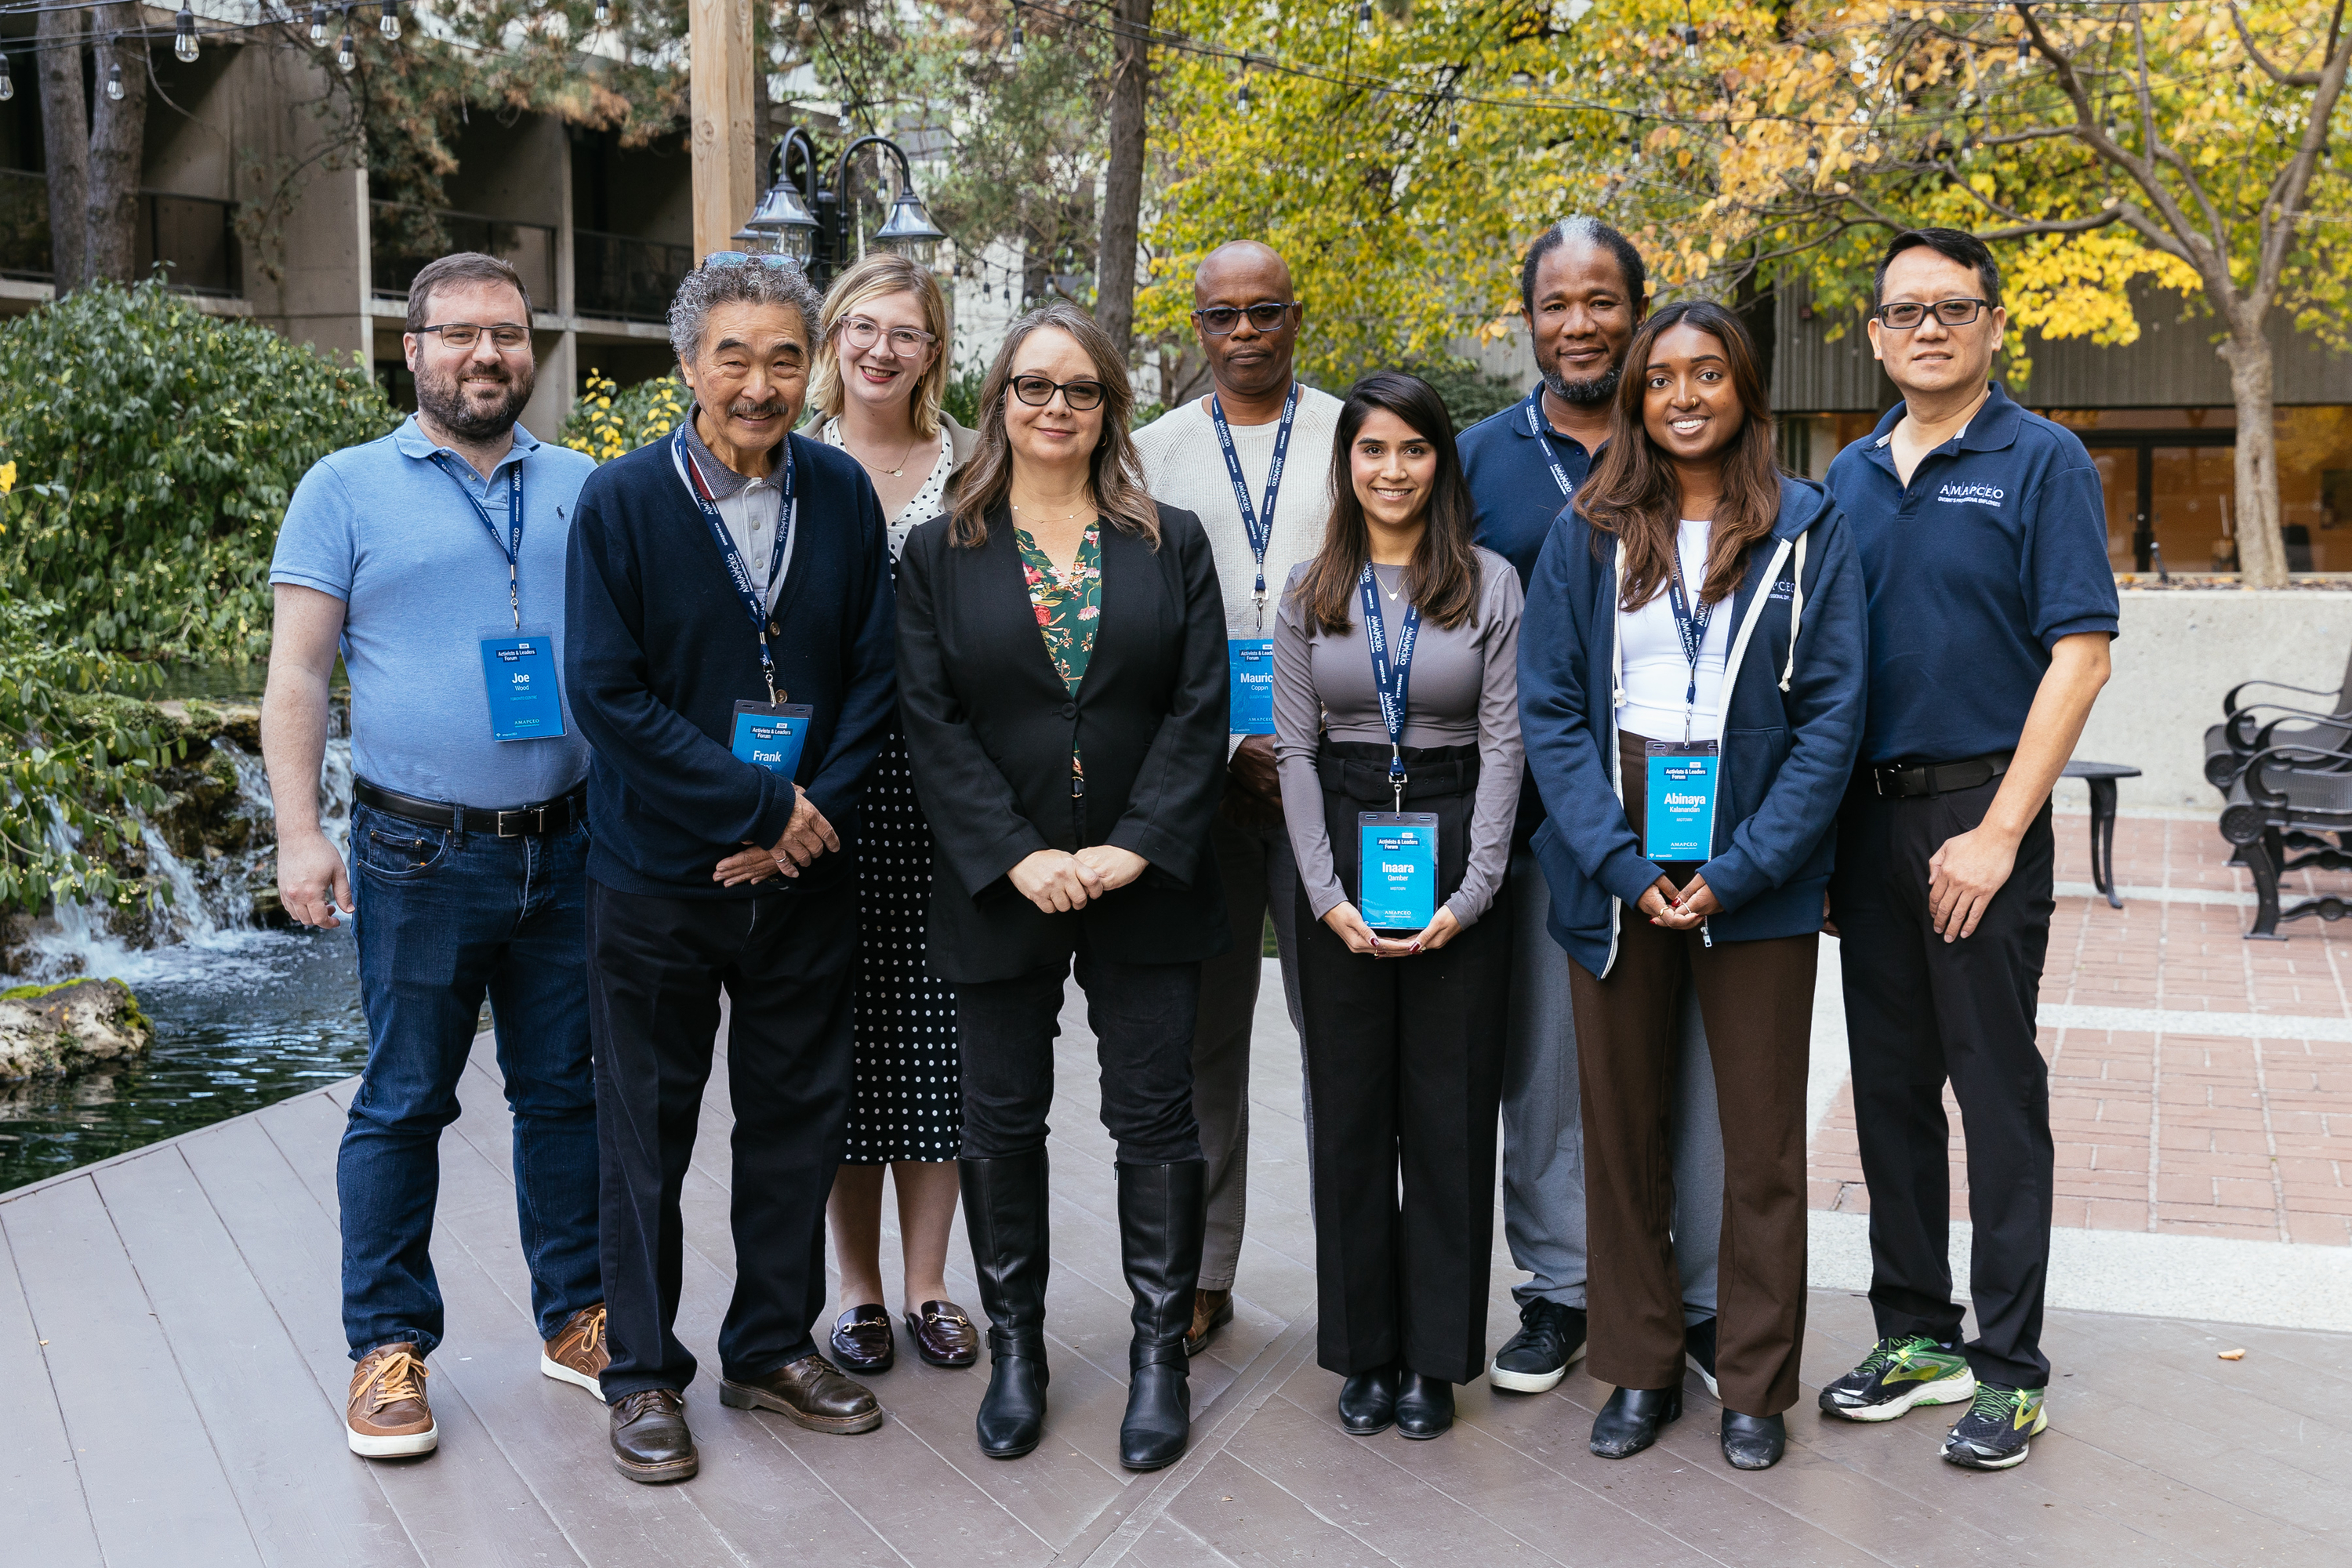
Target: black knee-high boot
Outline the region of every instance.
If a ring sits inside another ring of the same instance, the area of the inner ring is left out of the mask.
[[[1192,1161],[1166,1165],[1117,1165],[1118,1208],[1125,1273],[1133,1295],[1130,1391],[1120,1435],[1120,1462],[1129,1469],[1153,1470],[1172,1463],[1185,1452],[1190,1430],[1189,1389],[1184,1342],[1191,1321],[1204,1234],[1204,1162]]]
[[[961,1193],[983,1310],[990,1322],[991,1380],[976,1417],[976,1432],[982,1453],[993,1458],[1014,1458],[1031,1452],[1041,1439],[1049,1377],[1043,1331],[1048,1268],[1048,1155],[1042,1150],[1007,1158],[959,1161]]]

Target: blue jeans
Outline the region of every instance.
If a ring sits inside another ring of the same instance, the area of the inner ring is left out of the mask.
[[[587,1017],[588,984],[584,915],[587,832],[509,838],[433,828],[362,805],[354,808],[352,838],[359,969],[371,1050],[338,1156],[345,1330],[354,1360],[381,1345],[410,1342],[428,1354],[442,1340],[445,1310],[428,1251],[438,1188],[438,1135],[459,1113],[457,1092],[486,994],[493,1009],[498,1053],[512,1118],[512,1157],[521,1242],[541,1340],[551,1340],[570,1315],[602,1300],[598,1251],[598,1143]]]

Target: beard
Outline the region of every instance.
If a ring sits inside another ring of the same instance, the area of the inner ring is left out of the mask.
[[[498,371],[504,380],[504,395],[488,406],[467,396],[462,378],[471,376],[478,384],[490,378],[469,363],[458,375],[420,369],[415,381],[419,408],[453,435],[467,440],[492,440],[510,430],[531,397],[535,384],[535,367],[527,363],[519,371],[501,361]]]
[[[1622,374],[1622,364],[1614,365],[1601,374],[1580,380],[1571,380],[1560,374],[1556,363],[1540,370],[1540,378],[1549,389],[1564,402],[1576,406],[1606,405],[1616,395]]]

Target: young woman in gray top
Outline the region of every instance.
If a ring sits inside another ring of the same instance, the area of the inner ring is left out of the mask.
[[[1299,973],[1312,1116],[1321,1365],[1345,1375],[1339,1413],[1348,1431],[1434,1438],[1453,1424],[1453,1387],[1482,1371],[1510,946],[1504,877],[1522,768],[1517,695],[1517,641],[1523,591],[1509,563],[1472,543],[1473,511],[1443,401],[1417,377],[1380,372],[1357,384],[1340,414],[1332,468],[1333,511],[1320,553],[1292,571],[1275,632],[1276,760],[1305,907],[1317,918],[1299,926]],[[1394,922],[1418,900],[1389,884],[1391,874],[1430,906],[1400,930]],[[1364,893],[1360,850],[1370,832],[1375,896]],[[1403,814],[1401,822],[1363,824],[1365,814]],[[1417,826],[1424,850],[1395,834]]]

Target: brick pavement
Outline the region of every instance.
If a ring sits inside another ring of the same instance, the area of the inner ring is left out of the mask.
[[[2246,942],[2251,886],[2209,819],[2126,817],[2118,824],[2115,852],[2126,907],[2063,889],[2090,883],[2084,816],[2058,818],[2060,898],[2041,996],[2045,1016],[2038,1041],[2051,1066],[2052,1119],[2056,1145],[2055,1223],[2064,1226],[2352,1246],[2352,922],[2293,921],[2285,942]],[[1855,1147],[1851,1090],[1843,1087],[1812,1141],[1809,1174],[1813,1208],[1868,1212]],[[1965,1152],[1958,1111],[1948,1090],[1954,1218],[1967,1218]],[[2297,876],[2312,891],[2352,883],[2344,874]],[[2098,1016],[2093,1028],[2073,1008],[2149,1013],[2146,1019]],[[2208,1030],[2157,1015],[2213,1014]]]

